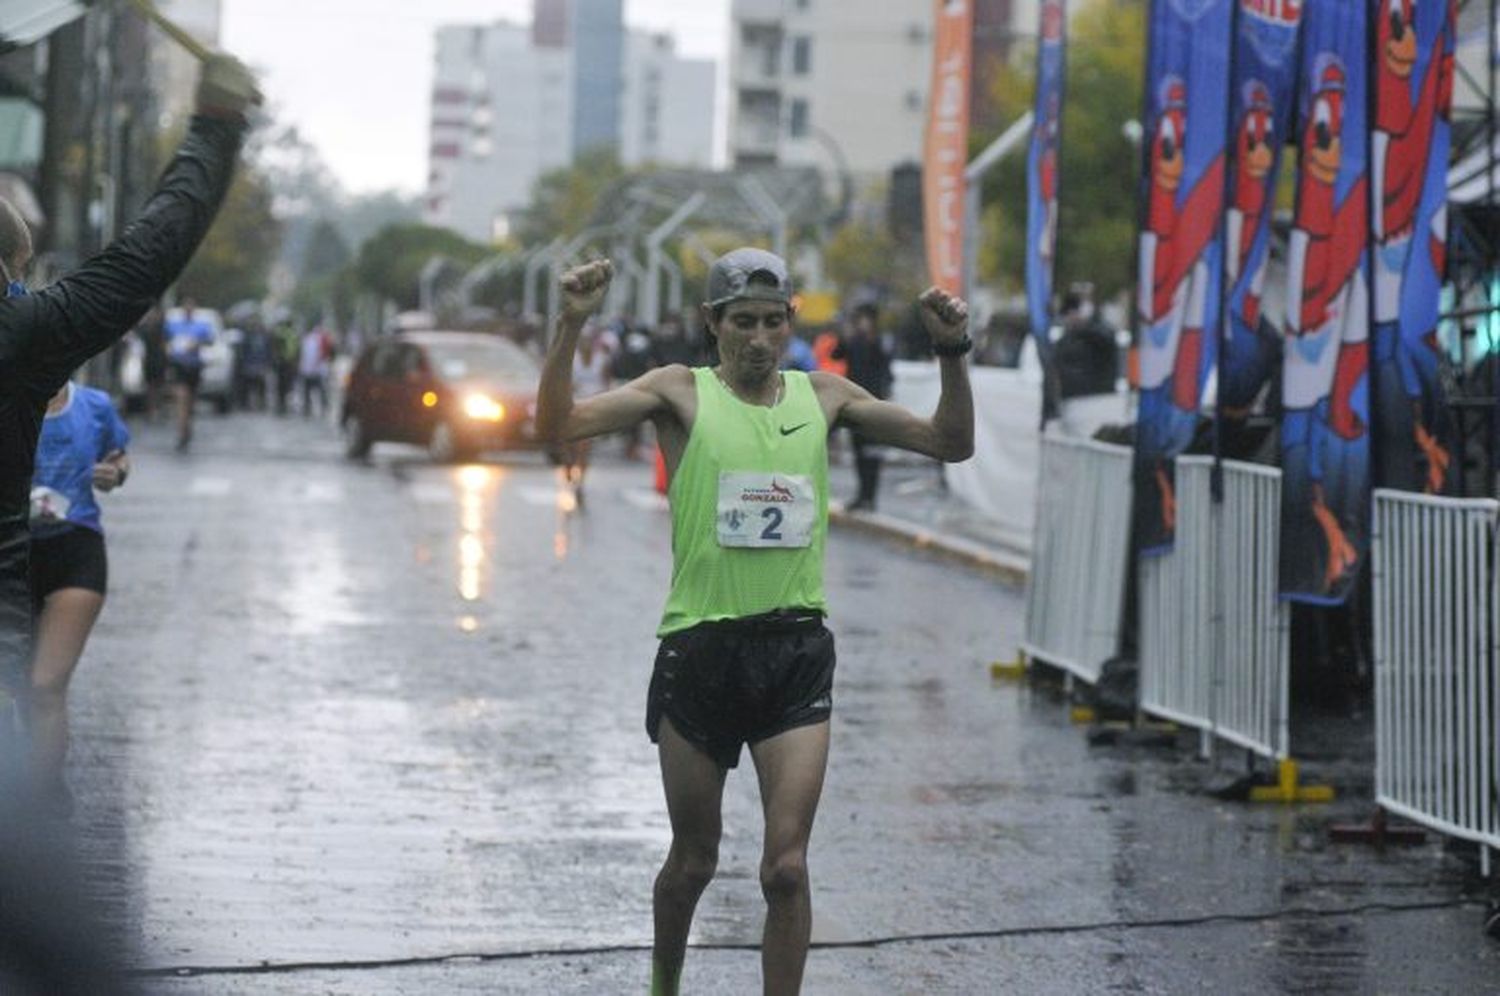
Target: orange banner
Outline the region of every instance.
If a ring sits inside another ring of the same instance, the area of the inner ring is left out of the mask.
[[[964,259],[965,168],[967,164],[973,16],[971,0],[936,0],[935,47],[923,166],[924,233],[930,281],[952,294],[963,293]]]

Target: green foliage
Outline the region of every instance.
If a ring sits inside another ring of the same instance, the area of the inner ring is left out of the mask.
[[[272,196],[268,186],[253,169],[245,168],[238,172],[208,234],[178,281],[178,295],[193,297],[207,305],[223,307],[248,298],[259,298],[265,294],[269,272],[280,245],[280,226],[272,213]]]
[[[336,225],[325,216],[314,225],[303,260],[301,279],[305,281],[314,281],[327,276],[344,267],[351,260],[351,253]]]
[[[1076,281],[1091,281],[1102,299],[1128,290],[1132,283],[1140,156],[1123,129],[1126,122],[1139,119],[1145,52],[1145,7],[1139,0],[1090,0],[1071,18],[1059,156],[1059,223],[1055,287],[1061,289]],[[981,276],[1012,291],[1023,288],[1026,212],[1024,155],[1014,155],[990,173],[985,182],[984,237],[980,259]],[[1035,68],[1019,65],[999,72],[991,95],[1006,125],[1031,107]]]
[[[860,284],[879,279],[889,267],[896,250],[895,238],[885,229],[858,223],[849,223],[838,229],[826,243],[824,257],[825,273],[841,293],[847,294]]]
[[[872,291],[878,299],[905,300],[913,297],[921,290],[926,278],[925,262],[920,244],[904,245],[885,228],[853,222],[841,226],[826,243],[824,255],[825,273],[845,300],[860,290]]]
[[[385,227],[363,244],[354,265],[354,275],[359,288],[395,302],[399,308],[417,308],[419,296],[419,276],[424,266],[435,256],[444,256],[461,266],[472,266],[490,253],[488,248],[468,241],[450,230],[417,224],[398,224]]]
[[[556,237],[576,235],[586,227],[605,193],[627,174],[614,150],[607,146],[581,152],[571,166],[552,170],[539,177],[533,188],[532,201],[520,230],[520,242],[525,245],[543,244]]]

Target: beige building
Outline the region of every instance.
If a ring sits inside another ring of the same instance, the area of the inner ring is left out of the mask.
[[[846,168],[861,182],[886,177],[898,163],[920,161],[930,81],[935,0],[733,0],[731,15],[728,158],[732,166],[815,166],[824,170]],[[1035,32],[1036,0],[976,2],[976,45],[997,49],[1010,40],[1012,24],[1018,34]]]

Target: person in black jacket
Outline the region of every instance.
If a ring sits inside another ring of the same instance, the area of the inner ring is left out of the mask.
[[[880,337],[878,326],[878,307],[872,303],[858,305],[853,314],[853,333],[832,354],[834,358],[846,360],[848,367],[848,379],[867,390],[877,399],[889,399],[893,379],[891,367],[892,354]],[[858,485],[857,497],[847,506],[848,511],[873,510],[876,502],[882,459],[879,448],[854,431],[853,438]]]
[[[0,280],[6,291],[0,299],[0,700],[0,737],[0,764],[14,774],[20,742],[14,726],[14,700],[24,693],[24,678],[30,657],[32,599],[29,586],[29,537],[30,487],[38,438],[48,402],[83,362],[110,347],[132,327],[180,274],[208,229],[227,190],[247,125],[246,112],[261,99],[253,76],[240,62],[224,54],[205,60],[197,89],[197,112],[184,139],[140,216],[106,249],[51,286],[32,292],[23,283],[32,250],[31,235],[15,206],[0,198]]]

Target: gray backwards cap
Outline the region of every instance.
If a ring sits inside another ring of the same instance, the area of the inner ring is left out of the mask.
[[[710,268],[707,284],[707,303],[711,308],[738,300],[756,300],[790,303],[792,295],[791,283],[785,262],[775,254],[755,248],[739,248],[719,257]]]

